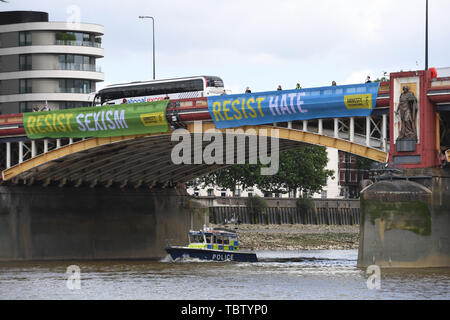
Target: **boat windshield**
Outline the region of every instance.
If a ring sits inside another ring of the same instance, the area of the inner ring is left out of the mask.
[[[204,238],[202,234],[197,234],[195,235],[190,235],[190,242],[193,243],[204,243]]]
[[[237,239],[236,235],[228,232],[198,232],[189,232],[189,242],[192,243],[210,244],[227,245],[236,245]]]

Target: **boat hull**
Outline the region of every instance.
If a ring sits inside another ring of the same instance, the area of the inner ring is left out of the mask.
[[[255,253],[251,252],[227,251],[220,250],[202,249],[183,247],[166,247],[166,251],[172,258],[174,260],[185,257],[194,258],[202,260],[221,261],[253,262],[257,262],[258,261]]]

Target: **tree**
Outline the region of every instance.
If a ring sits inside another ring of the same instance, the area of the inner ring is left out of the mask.
[[[259,222],[257,218],[259,214],[260,214],[268,207],[267,203],[264,199],[257,196],[252,196],[254,197],[249,197],[247,200],[247,206],[250,217],[251,223],[255,224]]]
[[[389,81],[389,77],[388,73],[384,71],[383,74],[384,75],[380,78],[376,78],[378,79],[374,80],[374,82],[384,82]]]
[[[255,186],[264,191],[283,193],[299,190],[304,193],[313,193],[320,192],[327,183],[327,177],[333,177],[334,171],[325,169],[328,162],[326,148],[318,146],[307,146],[298,149],[281,152],[279,160],[279,170],[276,175],[268,176],[264,176],[260,175],[261,165],[233,165],[228,167],[206,175],[197,180],[197,185],[199,180],[203,186],[217,186],[221,188],[229,189],[234,193],[237,187],[244,189]]]
[[[264,191],[275,192],[280,192],[299,191],[303,193],[308,193],[312,194],[321,191],[323,187],[327,185],[327,181],[328,177],[333,177],[334,172],[325,168],[328,162],[326,148],[319,146],[307,146],[301,148],[284,152],[280,154],[280,168],[278,174],[271,176],[261,176],[258,183],[258,187]]]
[[[196,179],[196,186],[217,186],[226,189],[230,189],[234,195],[235,190],[239,187],[246,189],[253,186],[257,184],[259,177],[260,166],[258,165],[242,164],[244,165],[233,165],[216,171],[206,175],[200,178]]]

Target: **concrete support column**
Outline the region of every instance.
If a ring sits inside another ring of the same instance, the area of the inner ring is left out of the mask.
[[[350,142],[354,142],[354,129],[355,121],[354,117],[351,117],[350,120],[350,125],[349,132],[350,130],[349,134],[350,134],[349,136]]]
[[[44,139],[44,153],[47,153],[48,151],[48,140],[46,139]]]
[[[306,131],[304,132],[309,131],[307,129],[308,125],[308,121],[306,120],[304,120],[303,123],[303,131]]]
[[[147,190],[143,189],[134,189],[74,187],[66,187],[33,185],[29,186],[10,186],[0,185],[0,193],[2,197],[0,204],[0,261],[65,260],[143,259],[161,259],[167,255],[164,249],[167,243],[168,234],[174,243],[183,243],[189,230],[200,230],[205,222],[209,220],[209,209],[196,200],[187,197],[178,190],[172,188]]]
[[[31,145],[31,155],[33,159],[36,156],[37,152],[36,145],[36,141],[34,140],[32,140]]]
[[[23,162],[23,142],[21,141],[20,140],[18,144],[19,152],[19,164]]]
[[[383,151],[387,152],[387,118],[387,114],[383,114],[382,117],[382,145]]]
[[[339,138],[339,120],[338,118],[334,118],[334,136],[335,138]]]
[[[6,168],[10,168],[11,166],[11,142],[7,142],[6,145]]]
[[[369,116],[367,117],[366,118],[366,146],[370,147],[370,142],[371,126],[371,117]]]
[[[288,129],[292,129],[292,122],[290,122],[292,121],[288,122]]]
[[[324,120],[320,119],[318,121],[318,134],[321,135],[323,134],[323,121]]]
[[[61,139],[57,139],[56,142],[56,148],[60,148],[61,146]]]

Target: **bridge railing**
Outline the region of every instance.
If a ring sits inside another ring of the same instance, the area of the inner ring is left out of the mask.
[[[72,144],[78,141],[84,140],[84,138],[47,139],[32,140],[25,137],[8,138],[3,138],[3,143],[4,147],[0,151],[2,162],[0,166],[1,170],[8,169],[17,164],[20,164],[37,156],[62,147],[68,145]]]

